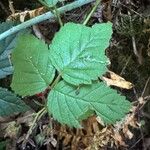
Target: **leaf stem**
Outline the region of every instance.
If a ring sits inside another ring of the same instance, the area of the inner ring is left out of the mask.
[[[61,78],[61,74],[59,74],[52,84],[51,87],[52,90],[57,83],[58,83]]]
[[[62,28],[63,24],[63,23],[61,19],[60,14],[55,4],[54,9],[54,11],[53,11],[56,16],[57,16],[59,23]]]
[[[31,19],[22,23],[18,25],[13,27],[6,31],[1,34],[0,35],[0,41],[13,34],[16,33],[21,30],[41,22],[47,20],[47,19],[51,19],[55,17],[55,15],[53,13],[49,12],[46,13]],[[71,10],[82,6],[89,3],[93,2],[94,0],[78,0],[76,1],[66,5],[59,8],[58,7],[58,12],[61,14]]]
[[[32,132],[35,127],[37,121],[41,119],[41,118],[47,111],[45,107],[43,108],[38,112],[37,112],[32,124],[28,131],[23,143],[22,142],[22,147],[25,148],[27,141]]]
[[[83,25],[86,25],[95,11],[99,4],[100,4],[101,0],[96,0],[96,2],[93,8],[89,14],[86,19],[83,23]]]

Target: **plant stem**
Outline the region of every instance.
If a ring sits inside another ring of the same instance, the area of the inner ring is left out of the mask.
[[[100,4],[101,0],[96,0],[96,2],[93,8],[89,14],[86,19],[83,23],[83,25],[86,25],[95,11],[99,4]]]
[[[61,78],[61,74],[59,74],[52,84],[51,87],[52,90],[57,83],[58,83]]]
[[[12,34],[16,33],[21,30],[36,24],[46,20],[49,19],[53,18],[56,16],[53,13],[49,12],[46,13],[41,15],[29,20],[22,23],[18,25],[13,27],[10,29],[6,31],[1,34],[0,35],[0,40],[4,39]],[[78,0],[76,1],[71,3],[67,5],[63,6],[59,8],[58,7],[58,12],[61,14],[71,10],[82,6],[89,3],[93,2],[95,0],[86,0],[80,1],[82,0]]]
[[[54,13],[57,17],[60,25],[62,28],[63,24],[63,23],[61,19],[60,14],[55,4],[54,9]]]
[[[22,147],[25,148],[27,141],[32,132],[35,127],[37,121],[41,119],[41,118],[47,111],[45,107],[43,108],[38,112],[37,112],[32,124],[28,131],[23,143],[22,142]]]

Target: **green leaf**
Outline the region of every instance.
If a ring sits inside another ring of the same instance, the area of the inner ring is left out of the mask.
[[[7,37],[6,39],[0,40],[0,79],[6,77],[8,75],[12,74],[13,68],[10,62],[9,57],[11,50],[14,48],[16,36],[18,34],[12,34],[12,35]],[[9,29],[15,25],[17,24],[11,21],[6,21],[8,22],[4,22],[0,24],[0,34]]]
[[[24,29],[26,30],[23,30],[15,34],[13,34],[2,40],[0,40],[0,79],[6,77],[8,75],[12,74],[13,72],[13,68],[10,60],[10,56],[11,52],[15,46],[16,44],[16,42],[18,35],[23,34],[31,31],[28,29]],[[15,25],[17,24],[17,23],[10,21],[6,21],[8,22],[4,22],[0,24],[0,34],[9,29]]]
[[[30,109],[29,108],[20,98],[17,97],[17,96],[6,89],[0,87],[0,116],[4,117],[5,116],[11,115],[18,112],[24,112]]]
[[[14,72],[11,86],[14,91],[18,94],[23,96],[32,95],[44,91],[52,81],[54,77],[55,73],[55,69],[54,68],[51,64],[49,57],[49,53],[48,46],[42,41],[29,34],[25,34],[27,35],[20,36],[18,40],[17,45],[13,52],[12,53],[12,62],[14,66]]]
[[[110,23],[97,24],[92,27],[92,28],[84,26],[85,25],[70,23],[66,23],[55,36],[50,47],[51,52],[50,54],[52,63],[60,73],[63,79],[69,83],[76,85],[81,84],[90,84],[93,82],[90,80],[95,80],[99,77],[97,76],[101,76],[106,72],[107,68],[106,65],[108,64],[108,60],[106,56],[105,55],[105,49],[108,47],[110,38],[111,38],[112,32],[112,24]]]
[[[13,38],[14,39],[16,35],[14,34],[10,36],[9,36],[5,39],[4,40],[0,40],[0,55],[6,50],[4,49],[9,49],[9,46],[11,42],[12,40],[13,42]],[[6,21],[8,22],[4,22],[0,24],[0,34],[4,32],[9,29],[15,25],[17,24],[11,21]]]
[[[113,123],[118,120],[125,116],[125,115],[129,110],[131,105],[129,101],[126,100],[124,96],[119,95],[116,91],[106,86],[104,83],[100,82],[96,82],[91,85],[83,85],[77,94],[77,88],[74,86],[72,86],[63,81],[60,81],[54,88],[50,93],[48,97],[48,109],[50,113],[52,113],[53,117],[59,121],[61,123],[69,125],[69,126],[80,127],[80,121],[86,118],[91,114],[92,115],[94,111],[98,116],[100,116],[104,123],[109,124]]]
[[[8,58],[6,58],[1,60],[0,61],[0,79],[4,78],[8,75],[12,74],[13,70],[13,68]]]

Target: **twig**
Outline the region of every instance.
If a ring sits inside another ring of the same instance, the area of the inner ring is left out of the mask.
[[[83,23],[83,25],[86,25],[95,11],[100,3],[102,1],[100,0],[96,0],[95,6],[93,8],[89,14],[86,19]]]
[[[141,96],[142,99],[143,97],[143,100],[147,100],[143,102],[142,106],[139,107],[139,110],[141,110],[144,106],[146,103],[148,99],[147,99],[149,96],[144,97],[145,92],[148,86],[149,80],[150,82],[150,77],[149,77],[146,82],[143,90]]]
[[[141,137],[128,149],[130,150],[134,147],[141,141],[142,137]]]
[[[51,91],[54,87],[57,83],[58,83],[61,78],[61,74],[59,74],[50,87]]]
[[[26,136],[22,144],[23,149],[24,149],[28,140],[30,135],[31,135],[32,132],[35,127],[36,123],[40,118],[41,120],[41,118],[46,112],[47,111],[45,107],[43,108],[38,112],[37,112],[32,124],[28,131]]]
[[[136,112],[138,114],[138,122],[140,122],[140,111],[141,111],[141,109],[144,107],[145,104],[145,102],[142,104],[142,107],[140,103],[139,102],[136,109]],[[144,96],[147,87],[150,80],[150,77],[148,78],[146,82],[145,85],[141,95],[141,98],[143,98],[144,101],[143,95]],[[143,149],[145,149],[146,146],[145,146],[144,135],[141,127],[139,129],[141,134],[141,139],[143,141]],[[134,144],[132,147],[134,147],[137,143]],[[139,98],[137,98],[137,101],[139,101]],[[136,96],[137,97],[137,95]],[[135,89],[134,89],[135,90]],[[136,91],[135,91],[136,92]]]
[[[13,1],[9,0],[9,6],[10,10],[13,15],[15,14],[15,10],[13,5]]]
[[[135,38],[135,36],[136,35],[132,34],[132,41],[133,51],[136,56],[137,56],[139,64],[142,64],[142,57],[139,53],[137,49]],[[130,20],[130,25],[131,31],[132,33],[134,29],[133,28],[132,19],[130,11],[128,11],[129,18]]]
[[[144,19],[145,17],[132,9],[123,4],[119,2],[119,4],[123,6],[133,12],[140,17]]]
[[[140,126],[139,130],[140,128],[141,137],[143,144],[143,148],[144,150],[146,146],[145,145],[144,136],[141,126]],[[138,112],[138,122],[140,122],[140,117]]]
[[[123,68],[120,74],[120,76],[123,74],[127,66],[130,61],[131,57],[131,55],[130,55],[127,60],[126,63]]]
[[[150,80],[150,78],[149,76],[146,82],[143,90],[141,96],[142,98],[144,96],[146,89]]]
[[[63,24],[63,23],[61,19],[60,14],[56,6],[54,6],[54,11],[53,11],[56,16],[58,19],[59,23],[62,28]]]
[[[134,53],[137,57],[138,55],[138,53],[135,41],[135,37],[136,36],[132,35],[132,41]],[[133,32],[133,28],[132,19],[130,11],[128,11],[128,13],[130,20],[130,24],[131,32]]]
[[[46,20],[49,19],[53,18],[56,16],[53,13],[49,12],[46,13],[41,15],[29,20],[18,25],[14,27],[13,27],[10,29],[1,34],[0,35],[0,40],[4,39],[9,36],[21,30],[36,24]],[[78,0],[62,7],[58,8],[58,12],[61,14],[71,10],[82,6],[89,3],[93,2],[95,0],[86,0],[82,1]]]
[[[133,87],[133,91],[137,101],[138,101],[139,97],[136,91],[135,87]]]

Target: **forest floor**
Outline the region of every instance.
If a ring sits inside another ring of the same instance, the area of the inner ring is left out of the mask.
[[[97,118],[93,116],[84,122],[84,129],[79,129],[71,128],[61,125],[52,118],[48,119],[48,115],[43,116],[38,122],[27,141],[24,147],[22,144],[26,135],[30,125],[33,121],[32,110],[23,114],[18,114],[14,116],[4,118],[0,118],[0,149],[15,150],[20,150],[24,148],[25,150],[37,150],[44,149],[49,150],[53,149],[72,150],[137,150],[150,150],[150,123],[149,125],[150,117],[150,76],[150,0],[103,0],[94,13],[87,25],[91,26],[95,23],[100,23],[109,21],[113,23],[113,34],[109,48],[106,49],[106,55],[110,60],[111,64],[108,66],[109,70],[120,76],[134,85],[132,88],[126,89],[120,88],[122,87],[111,86],[133,103],[134,106],[132,112],[126,116],[126,120],[111,126],[105,126],[101,125]],[[34,17],[47,11],[47,10],[43,8],[41,10],[42,5],[35,0],[13,0],[9,3],[5,0],[0,0],[0,21],[4,22],[8,19],[20,21],[24,21],[32,17]],[[57,20],[48,20],[31,27],[33,34],[38,35],[39,32],[44,38],[46,42],[50,42],[55,34],[60,28],[60,26]],[[70,22],[82,23],[86,16],[92,8],[94,3],[92,3],[73,10],[61,15],[63,23]],[[42,103],[40,96],[34,96],[23,99],[33,107],[36,112],[38,108],[34,101]],[[9,88],[12,76],[10,75],[5,78],[0,80],[0,86],[3,87]],[[105,76],[110,77],[109,71]],[[67,2],[71,2],[71,0],[67,0]],[[24,16],[20,14],[24,12]]]

